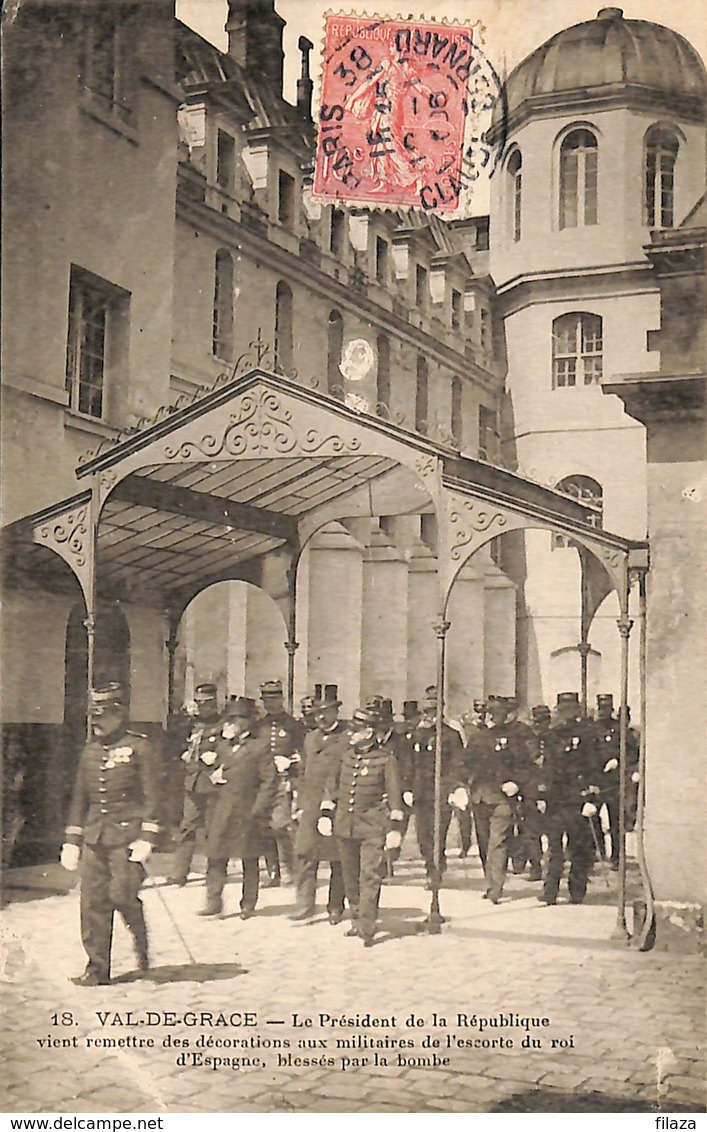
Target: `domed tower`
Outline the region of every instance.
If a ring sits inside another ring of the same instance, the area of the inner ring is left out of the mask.
[[[597,522],[631,537],[646,537],[644,429],[624,415],[619,398],[602,396],[601,381],[623,374],[658,370],[659,294],[643,249],[653,229],[677,227],[704,191],[707,73],[692,45],[671,29],[642,20],[625,19],[620,8],[604,8],[595,19],[561,31],[527,57],[507,78],[506,156],[491,186],[491,267],[505,328],[508,368],[504,455],[528,475],[597,502]],[[524,594],[520,623],[519,686],[531,702],[546,702],[556,691],[579,687],[579,563],[574,549],[544,532],[530,531],[513,565]],[[590,639],[589,692],[617,690],[618,646],[614,606],[608,598],[595,620]],[[492,129],[501,135],[500,107]]]

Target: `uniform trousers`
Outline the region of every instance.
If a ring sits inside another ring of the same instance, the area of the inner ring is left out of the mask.
[[[581,903],[585,896],[594,854],[594,846],[588,819],[582,816],[577,803],[552,809],[548,816],[548,862],[544,888],[545,899],[555,901],[564,870],[565,852],[563,841],[566,836],[566,852],[570,862],[568,885],[571,902]]]
[[[364,838],[344,838],[337,836],[345,893],[352,912],[353,925],[364,939],[372,938],[375,932],[382,882],[385,866],[385,856],[384,852],[385,832],[373,832]]]
[[[299,904],[304,908],[311,909],[315,907],[316,899],[316,885],[318,869],[321,862],[300,857],[298,861],[297,894]],[[327,910],[330,915],[340,913],[344,911],[345,892],[341,861],[335,860],[330,862],[330,875],[327,905]]]
[[[181,882],[185,882],[190,871],[191,862],[194,852],[197,834],[206,827],[210,806],[215,796],[211,793],[200,793],[189,791],[185,793],[180,827],[175,839],[179,846],[173,856],[172,875]]]
[[[510,804],[506,802],[492,803],[473,803],[473,811],[480,856],[483,864],[486,880],[488,896],[492,899],[500,898],[505,880],[514,819]]]
[[[251,911],[255,909],[259,892],[259,857],[249,857],[242,860],[242,888],[240,905],[241,911]],[[206,885],[207,905],[214,907],[221,904],[223,890],[226,885],[228,858],[208,858]]]
[[[88,971],[108,979],[110,971],[110,956],[115,912],[119,912],[132,936],[140,963],[146,965],[148,952],[147,931],[142,902],[138,894],[147,873],[142,864],[129,860],[129,850],[127,846],[109,847],[99,843],[95,845],[84,845],[80,897],[81,931],[83,944],[88,956]]]
[[[461,851],[462,855],[466,856],[469,852],[471,846],[472,836],[472,815],[469,809],[460,809],[457,807],[453,807],[452,812],[457,821],[459,830]]]
[[[606,805],[610,837],[611,844],[610,857],[610,861],[613,866],[618,866],[619,856],[619,798],[616,796],[611,798],[606,801]],[[600,845],[604,846],[603,835],[600,841]]]
[[[434,856],[434,804],[415,804],[415,820],[417,837],[420,853],[424,861],[428,879],[440,881],[446,867],[445,845],[452,815],[452,807],[445,802],[440,809],[440,872],[438,876]]]

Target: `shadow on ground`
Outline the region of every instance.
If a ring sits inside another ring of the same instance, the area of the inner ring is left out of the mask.
[[[134,971],[111,980],[114,985],[136,982],[149,982],[161,985],[172,983],[182,983],[186,982],[205,983],[229,979],[248,974],[248,970],[239,964],[235,963],[167,965],[152,968],[146,972]]]
[[[614,1096],[597,1092],[584,1093],[580,1091],[568,1093],[538,1089],[514,1094],[501,1100],[488,1111],[495,1112],[518,1113],[542,1112],[571,1113],[571,1114],[589,1112],[622,1113],[657,1112],[663,1111],[678,1112],[704,1111],[695,1107],[666,1102],[663,1106],[659,1102],[655,1104],[645,1100]]]

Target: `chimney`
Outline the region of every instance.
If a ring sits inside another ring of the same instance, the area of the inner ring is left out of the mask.
[[[229,0],[228,17],[225,28],[228,35],[228,54],[245,70],[255,77],[262,77],[273,89],[274,94],[278,97],[282,96],[284,53],[282,43],[283,29],[286,21],[275,12],[274,0]]]
[[[304,36],[300,36],[298,42],[298,48],[301,53],[301,76],[297,83],[297,107],[302,117],[307,120],[311,120],[312,114],[312,102],[313,84],[310,74],[309,56],[314,46],[312,42]]]

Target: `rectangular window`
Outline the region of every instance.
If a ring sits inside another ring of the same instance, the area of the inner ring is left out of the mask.
[[[428,271],[424,266],[417,264],[416,269],[415,285],[416,287],[416,305],[422,309],[426,306],[429,293]]]
[[[451,325],[453,330],[457,331],[461,329],[463,318],[463,306],[462,293],[455,289],[452,289],[451,296]]]
[[[278,218],[281,224],[292,225],[295,220],[295,182],[294,178],[281,169],[279,173],[278,192]]]
[[[576,227],[578,222],[578,156],[574,153],[563,155],[561,166],[560,202],[560,228]]]
[[[86,275],[76,269],[72,269],[70,288],[66,365],[66,387],[69,397],[69,407],[75,411],[96,418],[102,418],[105,414],[106,377],[109,364],[109,342],[114,329],[113,323],[119,313],[120,301],[117,290],[96,277]]]
[[[497,460],[498,454],[499,442],[496,411],[482,405],[479,408],[479,458],[489,461]]]
[[[386,240],[376,236],[375,249],[375,275],[377,280],[382,284],[386,284],[388,280],[388,272],[389,246]]]
[[[217,140],[217,166],[216,177],[217,185],[230,195],[233,193],[235,169],[235,140],[230,134],[218,129]]]
[[[331,212],[330,237],[330,252],[340,260],[343,255],[345,243],[346,225],[346,215],[341,209],[333,208]]]
[[[125,123],[132,123],[133,116],[127,100],[126,50],[127,32],[124,24],[125,16],[119,5],[105,4],[90,15],[86,23],[82,46],[81,69],[81,84],[94,97],[99,100],[110,113],[118,115]]]
[[[596,150],[591,150],[584,154],[585,171],[584,216],[584,225],[597,225],[598,177],[598,159]]]
[[[555,383],[557,387],[576,386],[577,361],[576,357],[570,357],[566,358],[558,357],[555,360]]]

